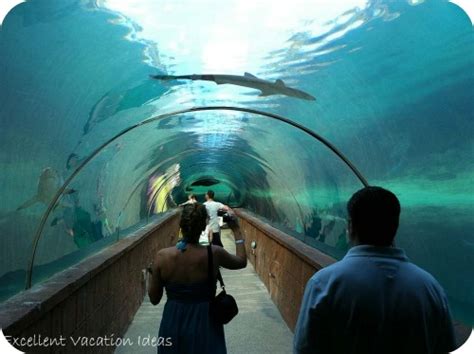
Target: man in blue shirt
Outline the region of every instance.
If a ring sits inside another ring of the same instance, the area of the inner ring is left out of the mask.
[[[342,260],[317,272],[307,283],[294,336],[294,353],[388,354],[392,353],[429,354],[446,353],[455,349],[455,340],[451,316],[445,292],[436,280],[428,273],[410,262],[402,249],[392,246],[399,223],[400,205],[396,195],[380,187],[366,187],[354,194],[348,202],[347,207],[349,216],[348,225],[349,236],[354,246]]]

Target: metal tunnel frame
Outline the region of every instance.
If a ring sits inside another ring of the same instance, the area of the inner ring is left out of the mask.
[[[30,259],[27,269],[25,289],[31,288],[33,267],[38,244],[46,222],[55,205],[72,180],[76,177],[87,164],[107,146],[120,137],[137,128],[160,120],[187,113],[205,111],[218,111],[220,110],[242,112],[273,119],[283,122],[304,132],[320,142],[328,148],[345,163],[356,176],[364,186],[369,186],[368,182],[362,174],[350,160],[328,140],[305,126],[285,117],[271,113],[249,108],[228,106],[199,106],[162,114],[142,121],[123,130],[99,146],[87,157],[80,164],[57,191],[45,211],[37,228],[33,241],[32,253]]]

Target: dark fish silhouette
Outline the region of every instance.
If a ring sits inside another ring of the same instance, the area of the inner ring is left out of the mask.
[[[210,186],[215,185],[220,183],[220,181],[215,179],[211,177],[207,178],[205,178],[199,179],[199,180],[192,183],[191,186]]]

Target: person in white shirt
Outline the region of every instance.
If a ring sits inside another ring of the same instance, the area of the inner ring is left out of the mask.
[[[218,216],[218,210],[224,210],[228,211],[232,209],[222,203],[214,201],[214,192],[210,189],[205,196],[206,202],[204,202],[205,207],[206,207],[209,218],[209,226],[210,232],[209,236],[210,240],[209,240],[211,244],[217,245],[223,247],[221,240],[220,233],[220,228]]]

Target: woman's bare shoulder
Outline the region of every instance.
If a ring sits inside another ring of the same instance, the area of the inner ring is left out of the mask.
[[[163,248],[158,251],[164,253],[168,253],[175,252],[177,250],[176,246],[171,246],[169,247]]]
[[[171,247],[163,248],[158,251],[155,256],[155,259],[159,260],[159,259],[161,260],[169,258],[176,254],[177,248],[174,246]]]

